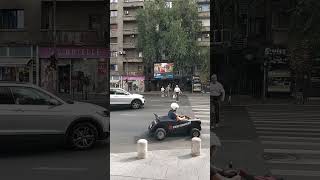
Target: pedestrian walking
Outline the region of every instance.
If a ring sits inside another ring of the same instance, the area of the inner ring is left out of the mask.
[[[211,76],[210,89],[210,98],[211,110],[210,117],[211,115],[210,121],[211,119],[210,124],[211,128],[217,127],[219,126],[220,118],[220,102],[223,102],[225,98],[225,91],[222,84],[217,81],[217,76],[218,75],[214,74]],[[214,119],[214,121],[211,120]],[[213,104],[213,108],[212,106]],[[216,124],[213,124],[214,123]]]
[[[164,97],[165,95],[165,90],[163,86],[161,88],[161,97]]]
[[[170,89],[171,91],[170,83],[166,88],[166,96],[170,97]]]
[[[174,90],[174,95],[177,103],[178,101],[179,103],[179,97],[181,93],[181,90],[177,84]]]

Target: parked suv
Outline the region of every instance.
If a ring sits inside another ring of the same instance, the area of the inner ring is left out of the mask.
[[[52,94],[34,85],[22,83],[0,82],[0,136],[13,135],[20,135],[24,136],[33,135],[63,135],[67,143],[75,149],[84,150],[93,147],[97,140],[108,138],[110,130],[109,123],[110,125],[109,112],[104,108],[93,104],[78,102],[67,102]]]
[[[123,89],[119,88],[110,88],[110,104],[113,105],[128,105],[132,107],[134,109],[138,109],[143,107],[145,103],[145,99],[144,96],[137,94],[132,94],[128,92]]]

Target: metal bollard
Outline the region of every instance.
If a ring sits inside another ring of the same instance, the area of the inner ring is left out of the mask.
[[[191,147],[191,153],[193,157],[198,156],[200,156],[201,148],[201,139],[197,137],[193,137],[195,138],[192,138]]]
[[[138,154],[137,158],[139,159],[143,159],[147,158],[148,146],[148,141],[145,139],[140,139],[139,141],[138,139],[137,146],[137,150]]]

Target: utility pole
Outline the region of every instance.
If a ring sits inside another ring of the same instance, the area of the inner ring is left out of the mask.
[[[54,49],[53,57],[53,61],[55,61],[55,63],[57,59],[56,56],[56,0],[53,0],[53,51]],[[55,91],[58,92],[58,80],[56,80],[55,85],[56,83],[56,87],[53,89],[57,90]],[[57,76],[57,72],[56,71],[55,76]],[[56,66],[57,66],[56,62],[55,64],[54,62],[55,66]],[[57,67],[53,67],[55,68]]]

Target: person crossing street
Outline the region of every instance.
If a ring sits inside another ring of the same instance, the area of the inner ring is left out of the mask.
[[[181,93],[181,90],[177,84],[174,90],[174,95],[177,103],[178,101],[179,103],[179,97]]]
[[[212,129],[219,126],[220,118],[220,102],[223,102],[225,98],[225,91],[222,84],[217,81],[217,76],[218,75],[214,74],[211,76],[210,89],[210,105],[211,103],[210,123],[211,129]],[[214,121],[211,120],[214,119]],[[212,107],[213,105],[213,109]]]

